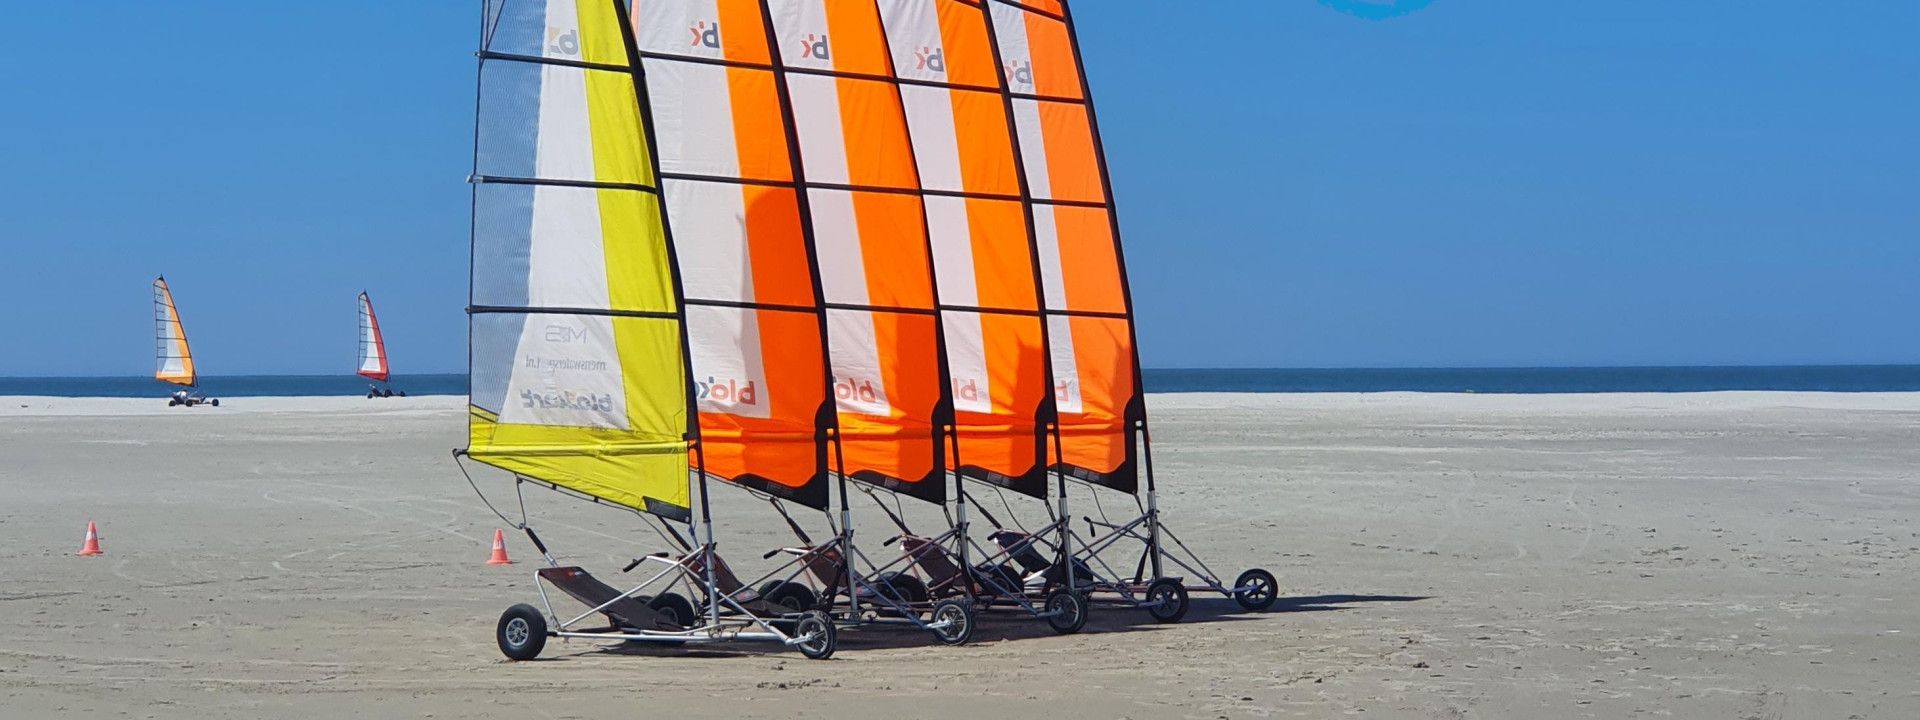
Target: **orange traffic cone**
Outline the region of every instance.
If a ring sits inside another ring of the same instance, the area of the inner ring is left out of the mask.
[[[94,521],[89,521],[82,549],[76,554],[80,556],[95,556],[103,554],[99,544],[96,527]]]
[[[503,565],[513,563],[509,559],[506,552],[504,541],[504,535],[502,530],[496,529],[490,557],[486,564],[493,565]],[[91,539],[91,530],[89,536]]]

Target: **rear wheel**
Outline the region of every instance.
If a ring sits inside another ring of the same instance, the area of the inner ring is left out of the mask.
[[[216,398],[210,401],[210,405],[213,407],[220,407],[220,400]]]
[[[968,605],[958,600],[948,599],[935,604],[931,614],[931,622],[935,624],[945,624],[932,631],[939,641],[947,645],[962,645],[970,640],[974,627],[974,613]]]
[[[1080,631],[1087,621],[1087,603],[1084,596],[1066,589],[1060,589],[1054,591],[1046,597],[1043,608],[1047,615],[1047,623],[1057,634],[1071,634]]]
[[[547,624],[544,616],[535,608],[526,604],[516,604],[505,611],[498,622],[496,632],[498,647],[507,658],[517,661],[533,660],[543,649],[547,636]]]
[[[802,584],[789,581],[773,581],[763,586],[762,599],[770,606],[783,609],[789,613],[799,613],[814,608],[817,602],[817,596],[811,589]]]
[[[910,611],[915,607],[923,605],[928,599],[928,591],[924,583],[915,576],[898,572],[889,572],[878,575],[872,585],[875,591],[884,597],[904,606]],[[896,612],[881,603],[885,612]]]
[[[1234,593],[1234,599],[1244,608],[1250,611],[1262,611],[1272,606],[1277,598],[1277,580],[1273,574],[1263,569],[1255,568],[1242,573],[1235,583],[1235,588],[1243,588]]]
[[[661,629],[681,630],[693,627],[697,620],[698,616],[690,601],[686,597],[670,592],[659,594],[648,602],[648,606],[661,616],[662,620],[672,626]]]
[[[824,612],[813,610],[806,613],[796,624],[795,633],[798,637],[807,638],[796,645],[806,658],[818,660],[823,660],[831,657],[837,646],[837,629],[829,616]]]
[[[1151,616],[1158,621],[1165,623],[1172,623],[1180,621],[1187,611],[1189,602],[1188,592],[1180,582],[1169,578],[1164,578],[1153,581],[1147,588],[1146,597],[1147,609]]]

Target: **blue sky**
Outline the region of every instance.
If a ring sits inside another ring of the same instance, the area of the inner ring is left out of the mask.
[[[1394,366],[1920,362],[1920,3],[1784,1],[1253,0],[1194,3],[1082,1],[1077,15],[1113,172],[1148,366]],[[0,50],[10,98],[0,118],[0,232],[12,352],[0,353],[0,375],[143,374],[152,370],[147,282],[161,272],[172,282],[204,373],[351,372],[355,292],[370,290],[381,312],[397,373],[463,368],[467,217],[476,4],[469,2],[370,2],[37,3],[9,9],[13,37]]]

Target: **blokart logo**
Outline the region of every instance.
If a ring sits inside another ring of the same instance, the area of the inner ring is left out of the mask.
[[[982,402],[983,398],[974,379],[968,379],[963,382],[958,380],[953,381],[953,395],[956,400],[963,403],[976,404]]]
[[[710,375],[704,382],[695,382],[698,400],[743,405],[757,405],[757,389],[753,380],[742,381],[731,379],[722,381]]]
[[[710,24],[703,20],[688,28],[691,34],[690,47],[702,46],[712,49],[717,49],[721,48],[720,39],[720,28],[717,22]]]
[[[520,394],[524,408],[557,409],[566,409],[607,413],[612,412],[613,408],[612,396],[602,393],[559,391],[542,393],[532,390],[523,390]]]
[[[1073,402],[1077,395],[1077,387],[1074,381],[1069,380],[1056,382],[1055,391],[1055,399],[1059,402]]]
[[[1005,69],[1009,82],[1014,84],[1033,85],[1033,76],[1030,62],[1022,61],[1014,61],[1006,64]]]
[[[915,69],[926,70],[938,73],[944,73],[945,69],[943,52],[938,48],[923,47],[914,52],[915,62]]]
[[[870,380],[862,380],[858,382],[852,379],[844,379],[836,378],[834,384],[836,398],[841,401],[873,404],[879,402],[879,395],[875,390]]]
[[[570,29],[553,28],[549,26],[546,33],[546,47],[548,55],[569,56],[567,57],[577,56],[580,50],[577,31]]]
[[[1410,14],[1426,8],[1432,4],[1433,0],[1319,0],[1320,4],[1345,14],[1370,20],[1383,20]]]
[[[830,49],[827,34],[814,35],[810,33],[800,41],[802,57],[825,61],[830,59]]]

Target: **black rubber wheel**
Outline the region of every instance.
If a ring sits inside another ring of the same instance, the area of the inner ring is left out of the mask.
[[[912,575],[898,572],[888,572],[877,575],[871,586],[876,593],[903,606],[911,613],[915,608],[924,606],[928,598],[928,592],[924,583],[918,578]],[[903,614],[881,601],[875,600],[876,611],[886,614],[897,616]]]
[[[1169,578],[1161,578],[1150,583],[1145,594],[1145,600],[1149,614],[1157,621],[1165,623],[1179,622],[1187,612],[1189,603],[1188,592],[1180,582]]]
[[[837,647],[837,629],[830,617],[822,611],[814,610],[806,612],[795,625],[795,636],[800,637],[814,636],[810,639],[799,643],[795,646],[809,659],[822,660],[830,658]]]
[[[1011,565],[1002,563],[996,565],[982,564],[974,568],[975,581],[979,588],[979,595],[983,597],[1019,594],[1023,588],[1022,579]]]
[[[691,602],[685,597],[668,591],[655,597],[648,602],[648,607],[660,614],[671,627],[660,629],[673,630],[682,630],[693,627],[697,624],[699,617]]]
[[[1235,593],[1234,598],[1244,609],[1251,611],[1263,611],[1272,606],[1277,599],[1277,580],[1273,574],[1263,569],[1255,568],[1243,572],[1235,582],[1235,588],[1246,588]]]
[[[216,398],[209,401],[210,405],[213,407],[220,407],[220,400]]]
[[[946,599],[935,604],[930,615],[930,622],[937,623],[946,622],[946,626],[932,631],[936,638],[943,644],[955,646],[967,643],[970,639],[974,629],[974,612],[968,604],[956,599]]]
[[[168,404],[169,407],[174,407],[180,404],[176,399],[169,399]]]
[[[517,661],[531,660],[537,657],[544,647],[547,637],[547,623],[545,617],[535,608],[526,604],[517,604],[504,611],[497,625],[496,637],[499,648],[507,658]]]
[[[1046,619],[1050,627],[1058,634],[1071,634],[1080,631],[1086,623],[1088,606],[1085,596],[1063,589],[1058,589],[1049,594],[1044,601],[1043,609],[1048,615]]]
[[[761,597],[772,608],[782,608],[789,613],[800,613],[814,608],[817,603],[817,596],[810,588],[801,583],[775,580],[763,585]]]
[[[369,390],[366,396],[369,399],[373,399],[377,397],[377,395],[373,390]]]

